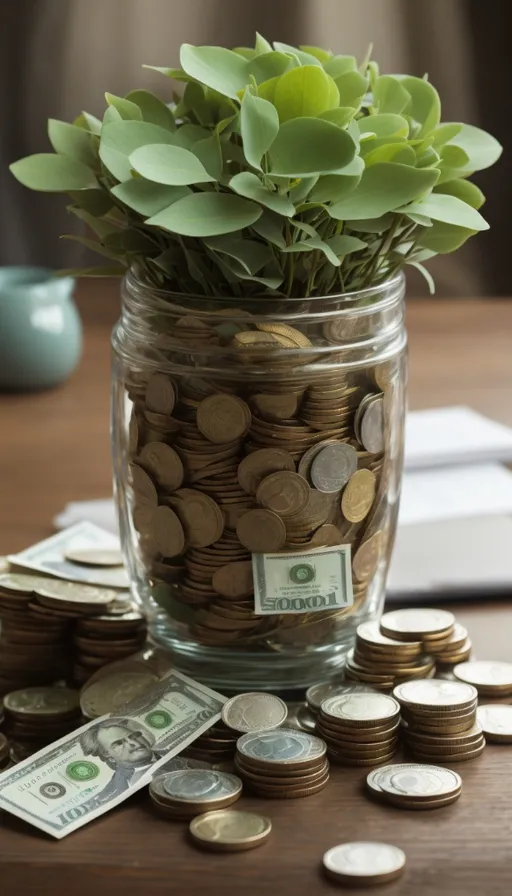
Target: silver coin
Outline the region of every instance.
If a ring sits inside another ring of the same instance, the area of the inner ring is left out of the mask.
[[[163,775],[162,784],[165,794],[175,802],[179,801],[188,802],[201,802],[214,801],[226,797],[235,796],[242,791],[242,780],[235,775],[212,770],[198,769],[186,769],[171,772]]]
[[[407,763],[387,766],[376,769],[367,776],[367,785],[377,793],[385,793],[414,800],[430,799],[455,793],[462,787],[462,781],[459,775],[451,770],[442,767],[417,763]]]
[[[377,722],[383,720],[390,720],[398,716],[400,712],[400,705],[397,700],[384,694],[376,693],[372,694],[349,694],[341,696],[331,696],[322,703],[321,710],[323,714],[341,721],[345,720],[349,722]]]
[[[275,728],[281,725],[285,722],[288,713],[286,703],[274,695],[260,692],[248,692],[236,696],[227,701],[222,708],[222,720],[230,729],[243,733],[263,731]]]
[[[324,854],[323,859],[324,868],[329,876],[344,882],[356,885],[364,880],[365,884],[370,883],[384,883],[398,877],[402,872],[406,862],[405,853],[400,849],[390,844],[374,842],[352,842],[333,847]]]
[[[212,769],[213,767],[212,763],[200,760],[178,756],[177,756],[158,768],[155,777],[160,777],[167,773],[191,769]]]
[[[455,677],[459,680],[476,686],[512,689],[512,662],[484,661],[470,661],[456,665],[453,671]]]
[[[322,702],[331,696],[341,696],[354,693],[375,693],[375,690],[368,685],[360,684],[326,682],[313,685],[306,690],[306,700],[310,708],[315,712],[319,712]]]
[[[302,731],[309,731],[314,732],[316,725],[316,719],[314,715],[308,708],[307,704],[301,703],[288,703],[288,714],[286,720],[286,728]]]
[[[406,682],[395,687],[393,694],[398,701],[412,707],[416,706],[420,707],[424,706],[434,708],[452,708],[469,706],[477,699],[478,695],[476,688],[463,682],[442,680],[433,678]]]
[[[363,447],[372,454],[377,454],[383,452],[384,448],[384,401],[379,397],[369,403],[361,416],[360,427],[360,434]]]
[[[388,612],[381,617],[381,627],[385,632],[409,634],[418,636],[432,634],[439,634],[451,628],[455,622],[455,616],[449,611],[427,608],[410,608]]]
[[[241,756],[263,763],[267,762],[272,763],[292,764],[296,762],[318,760],[326,754],[326,746],[323,740],[311,734],[290,729],[281,728],[275,730],[254,734],[250,733],[243,736],[237,741],[237,749]]]
[[[497,742],[512,743],[512,705],[494,704],[489,704],[478,707],[477,712],[477,717],[488,740]]]
[[[357,452],[352,446],[342,443],[334,442],[321,450],[315,457],[311,465],[310,476],[312,484],[320,491],[324,493],[334,493],[340,491],[357,469]]]
[[[416,647],[419,651],[422,647],[421,641],[416,642],[412,641],[405,642],[396,640],[386,636],[381,633],[379,623],[372,621],[367,621],[358,626],[356,632],[358,638],[367,644],[387,647],[397,653],[401,651],[407,652]]]

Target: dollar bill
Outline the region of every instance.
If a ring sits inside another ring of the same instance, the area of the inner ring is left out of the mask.
[[[17,554],[8,557],[9,562],[17,567],[40,572],[59,578],[93,585],[125,589],[129,588],[129,580],[125,568],[98,568],[77,565],[66,560],[66,554],[73,550],[104,550],[119,549],[119,538],[90,522],[82,521],[40,542]]]
[[[254,589],[255,615],[308,613],[341,609],[353,605],[350,545],[342,545],[304,552],[286,553],[252,554]]]
[[[180,673],[172,671],[143,695],[125,706],[120,712],[103,716],[68,735],[0,775],[0,808],[15,815],[56,838],[61,839],[119,804],[151,781],[155,772],[219,719],[222,706],[226,698]]]

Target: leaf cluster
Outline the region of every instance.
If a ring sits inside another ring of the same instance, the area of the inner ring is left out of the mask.
[[[463,123],[442,123],[440,97],[426,77],[380,74],[378,64],[367,57],[359,67],[355,58],[310,46],[293,47],[276,41],[272,46],[258,33],[254,49],[182,45],[179,68],[155,69],[183,86],[169,105],[147,90],[134,90],[124,98],[106,93],[107,107],[102,121],[85,111],[71,124],[51,119],[47,131],[54,152],[29,156],[10,165],[15,178],[32,189],[69,193],[70,211],[88,225],[94,237],[75,237],[107,259],[104,266],[80,273],[119,274],[136,264],[152,282],[187,294],[275,295],[306,296],[359,289],[386,280],[408,264],[418,267],[434,286],[422,263],[437,253],[451,253],[488,224],[479,212],[485,197],[468,177],[498,160],[502,147],[483,130]]]

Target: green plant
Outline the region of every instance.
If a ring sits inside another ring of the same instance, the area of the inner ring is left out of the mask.
[[[467,179],[474,172],[494,164],[502,150],[494,137],[471,125],[441,122],[440,98],[426,77],[380,75],[377,63],[367,58],[358,68],[356,59],[309,46],[293,47],[277,42],[272,46],[258,34],[254,49],[181,46],[180,69],[157,68],[160,73],[183,84],[183,92],[168,105],[146,90],[135,90],[123,98],[106,93],[108,106],[102,121],[84,111],[72,124],[54,120],[49,121],[49,138],[55,153],[29,156],[10,166],[15,178],[32,189],[69,193],[74,203],[68,209],[88,225],[97,239],[72,236],[115,263],[113,267],[90,269],[89,274],[122,273],[123,267],[138,264],[154,284],[165,284],[182,293],[250,295],[267,294],[305,296],[362,288],[390,277],[407,264],[417,266],[434,286],[422,263],[435,254],[452,252],[487,224],[478,210],[485,200],[481,190]]]

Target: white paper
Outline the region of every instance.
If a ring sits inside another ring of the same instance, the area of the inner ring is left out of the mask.
[[[492,514],[512,513],[512,472],[497,463],[483,465],[468,465],[405,473],[403,479],[399,518],[399,527],[438,520],[484,516]]]
[[[490,461],[512,461],[512,429],[480,414],[468,407],[456,406],[411,412],[407,415],[405,431],[405,470],[415,470],[429,467],[465,463],[476,463]]]

